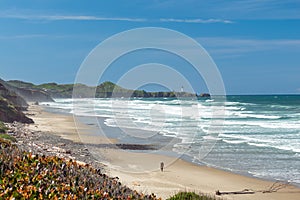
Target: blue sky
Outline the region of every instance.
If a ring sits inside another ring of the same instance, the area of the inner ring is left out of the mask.
[[[217,0],[208,1],[196,0],[132,0],[106,1],[94,0],[90,1],[72,0],[0,0],[0,78],[7,80],[16,79],[32,82],[37,84],[47,82],[72,83],[81,64],[90,51],[102,41],[113,35],[134,28],[149,27],[160,27],[172,29],[183,33],[198,41],[209,53],[219,68],[228,94],[245,94],[300,93],[300,1],[262,0],[227,1]],[[194,83],[200,82],[195,91],[201,92],[206,90],[201,80],[197,80],[197,76],[186,77]],[[140,62],[150,62],[152,58],[157,62],[162,60],[156,51]],[[116,82],[118,77],[113,74],[108,74],[104,79]],[[124,59],[124,63],[117,62],[121,65],[130,65],[129,59]],[[169,65],[176,64],[166,60],[169,56],[165,56],[165,60]]]

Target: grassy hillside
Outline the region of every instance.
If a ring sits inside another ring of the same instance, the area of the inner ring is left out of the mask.
[[[14,81],[8,81],[6,82],[2,80],[0,80],[0,84],[1,83],[9,90],[16,93],[19,97],[20,96],[28,102],[49,102],[53,101],[53,100],[50,95],[46,92],[44,90],[40,89],[35,85],[34,84],[16,80]]]
[[[81,84],[77,84],[75,85],[71,84],[67,84],[47,83],[39,85],[33,85],[35,84],[19,81],[7,81],[10,85],[21,88],[33,89],[37,89],[48,93],[51,97],[56,98],[72,98],[73,94],[73,88],[76,87],[76,92],[75,97],[79,98],[90,97],[95,94],[95,98],[100,98],[123,97],[142,97],[147,98],[168,97],[195,97],[195,94],[184,92],[147,92],[143,90],[132,90],[123,88],[111,82],[107,81],[102,83],[96,87],[92,87]]]
[[[15,87],[22,88],[35,88],[36,86],[34,84],[30,83],[17,80],[9,80],[11,81],[7,81],[7,83]]]

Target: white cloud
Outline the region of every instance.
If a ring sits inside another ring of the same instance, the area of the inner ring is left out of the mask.
[[[159,20],[162,22],[170,22],[187,23],[224,23],[226,24],[233,23],[233,21],[220,19],[181,19],[167,18],[163,18]]]
[[[219,55],[224,56],[238,56],[246,53],[255,52],[274,50],[286,50],[284,49],[295,51],[300,51],[300,39],[281,39],[271,40],[249,39],[230,38],[222,37],[202,37],[196,39],[199,43],[205,47],[210,53]]]
[[[158,0],[150,7],[153,12],[157,10],[167,12],[175,12],[179,14],[176,16],[186,16],[187,12],[191,16],[196,16],[200,13],[202,17],[206,18],[210,18],[223,19],[225,15],[227,19],[230,19],[235,21],[249,19],[300,19],[300,1],[298,0],[231,0],[227,1],[221,0],[186,0],[182,1],[166,0],[162,1]]]
[[[138,18],[123,18],[115,17],[117,18],[109,17],[101,17],[86,15],[15,15],[7,14],[9,15],[4,15],[0,16],[0,18],[10,18],[15,19],[34,20],[44,20],[55,21],[64,20],[91,21],[124,21],[141,22],[146,21],[146,19]]]
[[[153,19],[137,18],[115,17],[102,17],[90,15],[41,15],[21,14],[1,14],[0,18],[21,19],[26,20],[38,20],[59,21],[66,20],[81,21],[118,21],[139,22],[167,22],[188,23],[200,23],[204,24],[215,23],[224,23],[226,24],[233,23],[233,21],[220,19],[191,19],[169,18]]]
[[[48,35],[42,34],[29,34],[27,35],[0,35],[0,40],[13,39],[24,39],[37,38],[48,37]]]
[[[210,12],[217,14],[218,13],[227,13],[226,16],[234,19],[300,19],[300,14],[299,10],[300,2],[296,0],[284,0],[286,1],[278,0],[244,0],[242,1],[227,1],[219,2],[218,6],[214,6]]]

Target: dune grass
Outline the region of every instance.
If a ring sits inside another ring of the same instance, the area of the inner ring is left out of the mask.
[[[216,198],[210,197],[205,195],[199,194],[201,195],[194,193],[196,192],[180,192],[171,197],[166,200],[216,200]]]

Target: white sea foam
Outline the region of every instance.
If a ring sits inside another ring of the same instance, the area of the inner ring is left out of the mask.
[[[106,119],[104,122],[105,125],[112,127],[117,127],[117,125],[114,119]]]
[[[205,102],[214,102],[214,100],[212,99],[209,99],[205,100]]]
[[[251,118],[266,119],[279,119],[283,117],[280,116],[269,115],[257,114],[251,114],[241,113],[237,113],[237,115],[243,118]]]
[[[235,144],[242,143],[247,143],[248,145],[262,147],[270,147],[272,148],[284,150],[296,152],[300,152],[300,149],[298,145],[296,145],[300,143],[300,137],[295,138],[294,134],[292,134],[295,139],[291,140],[288,136],[284,135],[252,135],[248,136],[242,135],[221,134],[219,134],[219,137],[224,138],[230,138],[228,139],[223,139],[224,142],[229,143],[237,143]],[[285,139],[282,138],[285,137]]]
[[[249,103],[237,102],[230,102],[229,101],[225,102],[226,107],[227,106],[238,105],[242,105],[246,106],[257,105],[253,103]]]
[[[228,140],[224,139],[221,141],[223,141],[227,143],[233,144],[237,144],[246,143],[246,141],[240,140]]]
[[[213,135],[207,135],[202,137],[204,138],[202,139],[207,140],[222,140],[220,138],[212,136]]]

